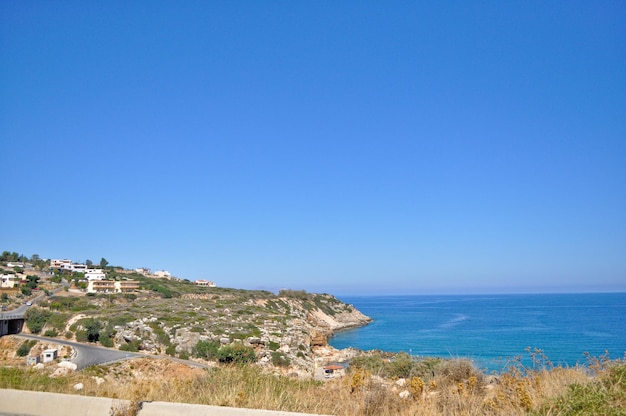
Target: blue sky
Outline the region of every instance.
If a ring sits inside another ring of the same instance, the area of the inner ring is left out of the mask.
[[[220,286],[269,289],[290,288],[341,294],[626,291],[626,3],[615,1],[582,2],[245,1],[27,2],[6,0],[0,3],[0,171],[4,181],[0,249],[44,257],[99,261],[103,256],[113,265],[165,269],[182,278],[215,280]]]

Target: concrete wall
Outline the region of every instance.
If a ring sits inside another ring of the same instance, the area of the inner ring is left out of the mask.
[[[16,334],[20,333],[23,327],[24,323],[24,319],[20,318],[9,318],[9,315],[5,314],[0,316],[0,336],[11,334]]]
[[[106,416],[113,414],[112,410],[122,412],[130,407],[131,403],[125,400],[121,400],[74,395],[17,390],[0,389],[0,416],[8,415],[15,416]],[[137,416],[302,416],[307,414],[287,412],[234,408],[213,406],[160,402],[142,402]]]

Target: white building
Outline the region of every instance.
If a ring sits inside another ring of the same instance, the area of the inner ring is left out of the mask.
[[[14,288],[16,284],[19,284],[19,278],[13,274],[2,274],[4,275],[0,275],[0,287],[3,288]]]
[[[144,275],[148,275],[151,274],[151,270],[149,268],[143,267],[141,268],[139,268],[135,269],[136,272]]]
[[[114,280],[92,280],[88,282],[87,291],[89,293],[124,293],[131,292],[135,291],[139,289],[139,282],[134,280],[112,281]]]
[[[57,357],[57,349],[48,349],[43,352],[43,363],[50,362],[56,359]]]
[[[90,281],[93,280],[103,280],[107,277],[102,269],[86,269],[85,274],[85,278]]]
[[[68,270],[72,272],[85,273],[88,269],[86,265],[84,264],[77,264],[71,263],[69,264],[63,264],[61,267],[62,270]]]
[[[168,271],[162,270],[158,271],[157,270],[154,274],[156,277],[167,278],[171,277],[171,275]]]
[[[194,284],[198,286],[209,287],[216,287],[216,286],[215,282],[211,281],[203,280],[198,280],[194,281]]]
[[[72,264],[72,262],[71,260],[63,259],[53,259],[51,260],[50,261],[50,268],[55,268],[59,269],[63,268],[64,264],[68,266]]]

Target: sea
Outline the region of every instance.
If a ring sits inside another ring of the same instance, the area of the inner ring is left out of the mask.
[[[599,357],[606,354],[612,359],[624,359],[626,351],[626,293],[587,293],[581,294],[454,295],[380,296],[338,296],[343,302],[351,304],[375,321],[366,326],[337,333],[329,343],[339,349],[353,347],[363,350],[379,350],[393,352],[403,352],[420,357],[428,356],[470,359],[485,372],[501,372],[517,362],[530,367],[533,361],[528,351],[537,351],[553,365],[574,366],[587,363],[588,357]]]

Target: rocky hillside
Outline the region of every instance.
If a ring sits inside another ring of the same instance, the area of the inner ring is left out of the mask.
[[[277,295],[270,292],[215,288],[196,288],[189,282],[169,282],[142,280],[142,289],[138,293],[88,296],[82,294],[62,293],[43,302],[40,310],[46,322],[40,333],[82,341],[94,341],[109,347],[132,351],[138,350],[153,354],[167,354],[181,358],[206,359],[205,349],[241,345],[254,350],[259,365],[304,376],[312,374],[317,354],[316,349],[326,347],[328,338],[337,331],[365,325],[372,320],[353,307],[328,294],[314,294],[301,291],[284,290]]]

